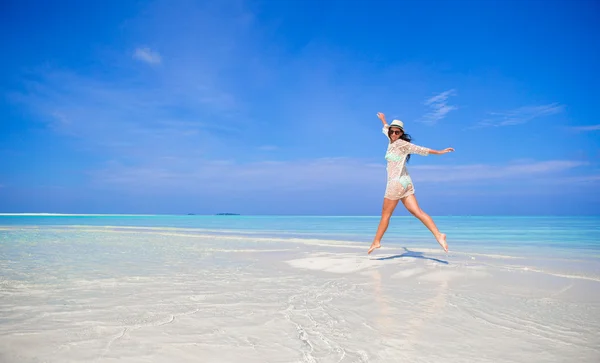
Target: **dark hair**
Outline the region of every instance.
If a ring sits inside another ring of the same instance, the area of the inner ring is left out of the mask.
[[[412,139],[411,135],[404,132],[404,130],[402,130],[403,132],[401,136],[399,138],[405,141],[410,143],[412,140]],[[406,160],[407,164],[409,161],[411,156],[412,155],[408,154]],[[390,135],[391,127],[388,131],[388,135]]]

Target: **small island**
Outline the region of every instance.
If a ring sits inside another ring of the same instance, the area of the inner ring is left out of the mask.
[[[231,213],[218,213],[215,215],[239,215],[241,214]]]

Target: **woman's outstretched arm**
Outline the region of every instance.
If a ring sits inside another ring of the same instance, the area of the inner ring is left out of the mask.
[[[426,156],[430,154],[437,155],[441,155],[455,150],[452,148],[448,148],[441,150],[436,150],[414,144],[401,139],[399,139],[394,143],[400,152],[408,154],[417,154],[422,156]]]
[[[429,154],[440,155],[455,151],[454,150],[454,148],[445,148],[447,149],[439,150],[434,150],[430,149],[429,152]]]

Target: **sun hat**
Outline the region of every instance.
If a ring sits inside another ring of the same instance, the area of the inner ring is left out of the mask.
[[[397,127],[404,131],[403,124],[403,122],[399,120],[395,119],[390,123],[389,127]]]

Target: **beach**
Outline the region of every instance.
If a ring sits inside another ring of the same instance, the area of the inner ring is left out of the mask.
[[[366,255],[377,218],[354,218],[200,217],[0,216],[0,362],[23,362],[573,362],[600,362],[600,247],[598,218],[537,220],[522,223],[549,232],[541,241],[535,240],[520,221],[447,219],[439,223],[447,230],[450,249],[448,255],[410,219],[394,218],[380,249]],[[498,226],[502,234],[493,231],[486,237],[489,226]]]

